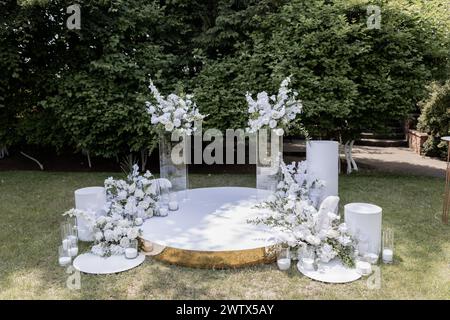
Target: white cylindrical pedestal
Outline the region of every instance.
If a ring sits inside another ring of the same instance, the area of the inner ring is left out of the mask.
[[[316,179],[323,180],[326,184],[323,190],[322,199],[326,198],[328,196],[338,196],[338,176],[339,154],[339,143],[335,141],[317,140],[307,141],[306,155],[307,159],[307,171],[309,179]]]
[[[96,216],[104,214],[104,208],[106,204],[106,193],[104,187],[88,187],[75,190],[75,205],[76,209],[87,211],[92,213],[92,217],[94,220]],[[88,227],[88,223],[85,219],[81,217],[77,217],[78,238],[82,241],[92,241],[94,240],[92,232]]]
[[[382,208],[373,204],[363,203],[351,203],[344,206],[345,216],[345,222],[349,230],[349,232],[359,243],[359,250],[361,254],[370,253],[374,253],[379,255],[381,250],[382,214]]]

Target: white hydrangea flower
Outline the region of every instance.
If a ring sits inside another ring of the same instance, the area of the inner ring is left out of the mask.
[[[138,199],[143,199],[145,195],[145,194],[142,189],[136,189],[134,193],[134,196]]]
[[[101,245],[99,244],[97,245],[92,246],[91,251],[94,254],[99,256],[103,256],[105,255],[105,251]]]
[[[256,101],[252,98],[251,94],[247,92],[245,96],[248,104],[248,112],[251,117],[248,122],[249,128],[248,126],[247,131],[253,133],[266,126],[272,129],[282,129],[276,127],[281,125],[279,124],[286,126],[298,116],[302,111],[302,105],[301,101],[297,100],[298,93],[288,88],[291,80],[289,76],[281,82],[277,95],[268,96],[267,92],[264,91],[257,94]],[[277,133],[281,136],[281,131]]]
[[[100,231],[99,231],[95,233],[94,237],[96,241],[101,241],[103,238],[103,233]]]
[[[129,239],[136,239],[139,235],[139,229],[137,228],[131,227],[133,228],[129,228],[127,232],[127,235]]]

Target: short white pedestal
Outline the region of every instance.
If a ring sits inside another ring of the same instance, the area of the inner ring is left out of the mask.
[[[129,270],[134,268],[138,266],[144,262],[145,258],[144,254],[139,254],[136,258],[132,259],[128,259],[123,255],[113,255],[109,257],[102,257],[95,255],[91,253],[85,253],[80,255],[74,260],[73,265],[75,269],[81,272],[91,274],[110,274],[117,273]]]
[[[381,250],[381,240],[382,218],[382,208],[373,204],[363,203],[351,203],[344,206],[345,216],[345,223],[347,224],[350,234],[360,242],[360,253],[374,253],[379,255]],[[367,245],[367,248],[362,248],[362,244]]]

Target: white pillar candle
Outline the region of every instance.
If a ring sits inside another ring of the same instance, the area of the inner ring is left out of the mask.
[[[70,256],[73,257],[77,256],[78,252],[78,247],[70,247],[68,251]]]
[[[70,240],[68,239],[63,239],[62,241],[62,245],[64,249],[64,250],[68,250],[70,246]]]
[[[168,205],[169,206],[169,210],[174,211],[178,210],[178,202],[176,201],[170,201]]]
[[[163,207],[159,208],[159,215],[162,217],[164,217],[168,215],[168,209],[166,207]]]
[[[71,260],[71,257],[65,256],[63,257],[59,257],[59,262],[60,266],[68,266],[66,265],[70,264]]]
[[[129,259],[133,259],[137,257],[138,253],[136,249],[134,248],[126,248],[125,251],[125,257]]]
[[[371,264],[367,262],[363,261],[357,261],[356,263],[356,267],[358,271],[360,274],[365,276],[371,274],[372,272]]]
[[[310,258],[303,258],[302,260],[302,264],[304,269],[310,271],[314,270],[314,259]]]
[[[278,259],[277,262],[278,268],[283,271],[285,271],[289,269],[291,264],[291,259],[289,258],[280,258],[282,259]]]
[[[382,259],[384,263],[392,263],[393,259],[393,250],[389,249],[383,249],[382,254]]]

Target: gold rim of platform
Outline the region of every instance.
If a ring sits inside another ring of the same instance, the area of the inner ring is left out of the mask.
[[[268,248],[264,247],[252,249],[228,251],[200,251],[180,249],[170,247],[166,247],[153,256],[154,259],[171,264],[186,267],[208,269],[218,269],[239,268],[262,264],[266,264],[274,262],[276,257],[271,247]],[[153,249],[153,244],[148,241],[141,239],[142,243],[141,248],[144,252],[144,255],[147,251],[152,256],[151,252]]]

